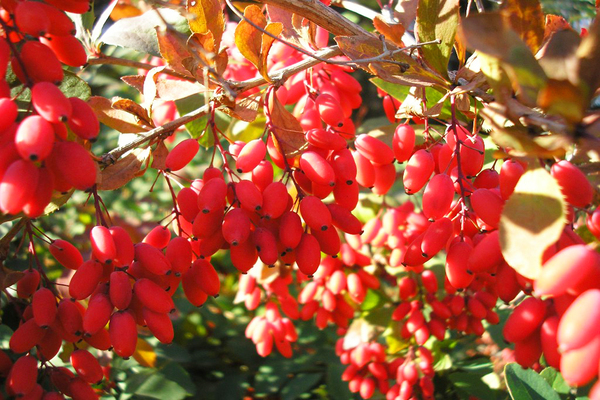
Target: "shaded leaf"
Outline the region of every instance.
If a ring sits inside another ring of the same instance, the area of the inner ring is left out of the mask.
[[[501,66],[509,76],[520,100],[529,105],[535,105],[538,92],[545,84],[546,77],[544,72],[525,43],[521,39],[516,32],[509,27],[505,18],[500,13],[485,13],[473,15],[463,20],[460,29],[461,35],[469,47],[501,61]]]
[[[117,21],[104,32],[99,41],[103,43],[124,47],[136,50],[140,52],[160,57],[160,53],[156,34],[155,27],[164,25],[163,20],[180,32],[187,33],[189,28],[186,19],[180,13],[174,10],[163,8],[164,9],[150,10],[139,16],[121,19]]]
[[[454,372],[448,375],[448,378],[458,390],[470,396],[474,396],[481,399],[492,399],[496,398],[495,392],[484,382],[480,376],[469,371],[470,372]]]
[[[150,148],[142,149],[138,149],[131,150],[131,151],[121,158],[114,164],[107,166],[102,172],[98,178],[97,186],[98,190],[115,190],[123,186],[133,179],[141,174],[146,170],[141,168],[148,160],[150,153]]]
[[[581,92],[580,88],[575,86],[571,82],[564,80],[559,80],[549,79],[545,87],[540,92],[538,98],[538,104],[543,110],[550,114],[561,115],[570,123],[574,124],[580,122],[588,105],[584,103],[585,98]]]
[[[286,157],[293,157],[300,154],[301,151],[305,146],[307,142],[302,127],[299,122],[279,101],[276,95],[269,95],[269,104],[268,125],[273,137],[275,145]]]
[[[199,143],[206,148],[208,148],[212,146],[214,142],[213,134],[202,134],[205,132],[208,121],[208,116],[203,116],[203,117],[185,124],[185,126],[191,137],[199,139]],[[185,115],[201,107],[204,103],[204,96],[198,95],[194,95],[174,101],[180,115]]]
[[[213,44],[213,48],[209,51],[217,52],[219,50],[222,36],[225,29],[225,21],[222,9],[221,2],[218,0],[187,0],[186,7],[187,10],[190,15],[189,20],[189,26],[192,32],[203,35],[210,32],[212,34]]]
[[[302,395],[310,392],[311,389],[322,379],[323,375],[320,373],[301,373],[293,377],[288,384],[284,386],[281,392],[284,400],[293,400],[298,398]]]
[[[542,269],[542,256],[545,250],[559,239],[565,223],[565,203],[558,184],[554,178],[543,168],[538,168],[525,172],[519,180],[511,197],[506,201],[500,218],[499,231],[501,250],[506,262],[520,274],[531,279],[536,279]]]
[[[14,271],[5,267],[1,261],[0,263],[1,268],[0,271],[0,275],[1,285],[0,289],[3,290],[17,283],[25,274],[24,272],[20,271]]]
[[[165,162],[169,152],[166,146],[162,140],[157,145],[155,149],[151,152],[152,160],[151,167],[155,169],[161,170],[165,170],[166,168]]]
[[[439,39],[442,43],[438,45],[428,45],[420,48],[426,63],[427,63],[442,76],[447,77],[447,67],[454,43],[458,25],[459,13],[459,0],[421,0],[417,9],[416,32],[419,42],[424,42]]]
[[[543,41],[545,27],[544,24],[544,17],[541,4],[539,0],[503,0],[501,8],[501,13],[510,24],[513,30],[517,32],[521,38],[527,45],[533,53],[537,52]]]
[[[73,188],[68,192],[63,194],[63,193],[56,195],[56,191],[50,203],[45,207],[44,211],[44,215],[48,215],[54,212],[64,205],[69,200],[73,193],[74,193],[75,189]]]
[[[392,57],[388,57],[379,61],[371,63],[366,67],[364,63],[359,64],[362,68],[384,80],[392,83],[413,86],[435,86],[446,87],[447,83],[443,78],[426,69],[409,55],[403,52],[397,52]],[[381,41],[374,37],[370,36],[336,36],[335,39],[340,48],[349,59],[356,60],[367,59],[380,56],[383,52],[383,45]],[[392,43],[387,43],[387,49],[391,51],[398,50]]]
[[[100,122],[105,125],[122,133],[138,133],[145,132],[148,130],[140,126],[136,117],[128,112],[121,110],[112,108],[112,102],[104,97],[94,96],[88,102],[94,111]]]
[[[576,52],[581,40],[579,35],[572,30],[568,29],[555,32],[543,46],[538,53],[537,56],[539,63],[549,78],[557,80],[567,80],[576,85],[580,82],[577,73],[579,61],[576,55]]]
[[[579,60],[578,74],[585,97],[585,104],[589,103],[595,92],[600,86],[600,75],[598,72],[598,65],[600,65],[600,18],[596,18],[588,30],[588,34],[583,38],[577,52],[577,56]]]
[[[506,383],[512,400],[560,400],[559,396],[541,376],[534,371],[529,369],[525,370],[516,363],[510,363],[505,366],[504,372]]]
[[[556,15],[548,14],[545,17],[545,21],[544,42],[552,35],[556,32],[564,30],[572,30],[572,28],[568,21],[564,17]]]

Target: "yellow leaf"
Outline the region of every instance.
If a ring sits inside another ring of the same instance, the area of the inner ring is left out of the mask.
[[[523,276],[536,280],[542,268],[542,256],[546,249],[560,238],[565,224],[565,203],[558,184],[554,178],[543,168],[526,171],[517,184],[514,192],[506,202],[500,220],[499,229],[500,243],[503,256],[507,263]]]
[[[220,0],[187,0],[187,10],[190,15],[188,22],[192,32],[204,35],[211,32],[214,39],[214,49],[211,51],[218,52],[221,40],[225,27],[225,23]]]
[[[136,350],[132,357],[140,364],[145,367],[156,367],[156,362],[157,356],[153,347],[145,340],[141,338],[138,338]]]

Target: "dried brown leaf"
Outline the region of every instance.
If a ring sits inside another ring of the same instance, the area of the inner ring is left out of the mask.
[[[93,96],[88,100],[88,104],[93,108],[96,115],[101,123],[122,133],[137,133],[146,132],[147,130],[139,124],[138,119],[133,115],[128,112],[121,110],[112,108],[112,104],[110,100],[103,97]]]
[[[258,114],[258,110],[262,103],[262,96],[258,94],[242,98],[236,101],[235,106],[233,109],[229,107],[222,106],[219,110],[229,115],[234,118],[248,122],[251,122],[255,120]]]
[[[306,145],[306,141],[303,129],[299,122],[279,101],[274,94],[269,97],[269,126],[276,146],[286,157],[290,158],[299,155],[302,150]]]
[[[98,178],[97,186],[98,190],[115,190],[127,184],[129,181],[143,173],[146,169],[142,169],[143,164],[147,161],[150,155],[150,148],[142,149],[137,148],[133,150],[119,160],[114,164],[107,167],[103,170]]]
[[[157,145],[155,149],[151,152],[152,160],[151,167],[158,170],[165,170],[166,168],[165,162],[167,156],[169,152],[166,146],[162,140]]]

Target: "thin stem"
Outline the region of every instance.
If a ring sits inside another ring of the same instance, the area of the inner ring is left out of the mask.
[[[139,146],[144,143],[155,139],[162,136],[167,136],[173,133],[178,128],[183,125],[200,118],[207,114],[210,109],[209,105],[205,105],[181,117],[149,131],[143,134],[140,134],[141,137],[123,146],[118,147],[103,155],[100,162],[101,166],[105,167],[114,163],[125,153]]]
[[[88,59],[87,65],[117,65],[141,69],[150,70],[157,67],[156,65],[110,56],[103,54],[99,54],[98,57]],[[166,68],[160,72],[174,77],[192,82],[196,82],[195,78],[191,76],[179,73],[179,72]]]

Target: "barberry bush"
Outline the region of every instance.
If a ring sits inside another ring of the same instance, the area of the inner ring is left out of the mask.
[[[366,4],[309,0],[261,0],[251,3],[222,0],[133,0],[90,3],[86,0],[0,0],[0,135],[0,259],[1,265],[0,398],[31,399],[388,399],[600,399],[600,258],[599,157],[600,21],[592,14],[575,28],[561,15],[549,14],[537,0],[504,0],[498,5],[480,1],[426,0]]]

